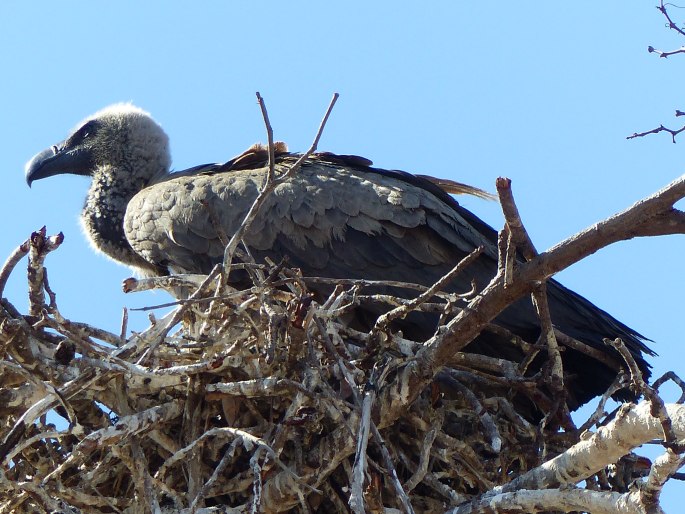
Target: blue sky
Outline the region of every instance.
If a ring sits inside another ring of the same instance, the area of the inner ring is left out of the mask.
[[[0,4],[0,168],[3,178],[0,207],[0,261],[37,228],[47,224],[49,233],[64,231],[65,243],[46,261],[63,315],[117,331],[122,308],[166,302],[162,293],[128,296],[119,291],[128,270],[90,251],[80,231],[78,217],[88,183],[83,177],[61,176],[26,187],[22,166],[33,154],[62,139],[80,119],[113,102],[131,101],[151,112],[170,134],[175,169],[227,159],[266,137],[254,93],[259,90],[265,98],[277,138],[296,150],[307,149],[333,91],[341,93],[319,149],[367,156],[378,166],[451,178],[493,191],[496,176],[510,176],[522,217],[538,249],[544,249],[579,230],[634,203],[682,174],[684,140],[674,146],[664,134],[627,142],[624,136],[659,125],[677,126],[673,109],[685,107],[680,96],[685,58],[660,59],[646,51],[648,45],[671,50],[685,43],[667,30],[654,2],[453,2],[379,2],[201,2],[75,2],[4,2]],[[558,279],[650,338],[660,356],[654,360],[655,376],[671,369],[683,374],[683,237],[629,241],[601,251],[559,275]],[[502,225],[498,204],[465,197],[462,203],[498,228]],[[25,309],[26,288],[22,262],[4,294],[20,309]],[[672,483],[666,490],[664,508],[683,503],[685,485]],[[145,314],[132,314],[132,327],[145,326]]]

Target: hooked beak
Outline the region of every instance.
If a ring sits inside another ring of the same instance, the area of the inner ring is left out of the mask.
[[[92,160],[90,152],[82,148],[66,149],[62,146],[55,145],[36,154],[25,166],[25,177],[29,188],[34,181],[60,174],[70,173],[71,174],[88,175],[92,166]]]

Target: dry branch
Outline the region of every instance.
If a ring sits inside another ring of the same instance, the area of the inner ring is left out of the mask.
[[[233,261],[233,256],[243,234],[248,231],[259,210],[273,190],[280,184],[296,173],[307,158],[316,150],[327,121],[339,96],[336,92],[331,100],[310,148],[300,156],[285,174],[276,177],[272,167],[275,165],[274,154],[273,134],[262,96],[257,92],[258,101],[263,112],[269,138],[269,172],[267,180],[245,217],[244,221],[226,246],[224,254],[224,277],[222,284],[227,283],[230,267]]]
[[[670,3],[665,3],[664,0],[660,0],[660,4],[657,8],[666,19],[668,28],[675,31],[681,36],[685,36],[685,31],[673,19],[669,12],[669,8],[680,7]],[[641,132],[636,132],[626,138],[631,139],[643,137],[652,134],[656,134],[662,132],[668,132],[671,136],[673,143],[676,143],[676,136],[685,130],[685,126],[678,129],[672,129],[666,128],[663,124],[656,128]],[[657,55],[661,58],[667,58],[670,56],[685,53],[685,45],[675,50],[666,51],[657,49],[650,45],[647,52]],[[683,116],[685,113],[679,109],[674,112],[676,117]]]

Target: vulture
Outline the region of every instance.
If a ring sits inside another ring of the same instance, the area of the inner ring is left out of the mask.
[[[243,240],[257,262],[284,260],[301,270],[304,276],[399,281],[431,286],[477,246],[486,248],[476,261],[444,288],[450,292],[469,292],[473,279],[482,289],[497,271],[497,232],[460,204],[448,193],[468,193],[483,197],[486,193],[465,185],[401,171],[378,169],[362,157],[321,153],[310,156],[289,180],[279,184],[263,205]],[[84,230],[94,248],[148,276],[182,273],[207,273],[223,259],[225,238],[235,234],[267,176],[268,151],[259,144],[226,163],[201,165],[181,172],[172,172],[168,136],[148,113],[130,104],[114,104],[87,118],[61,142],[35,155],[26,165],[27,183],[64,173],[83,175],[92,179],[81,217]],[[641,335],[552,278],[548,282],[549,305],[554,328],[611,358],[598,360],[570,345],[562,353],[568,392],[568,406],[573,409],[607,390],[619,371],[621,359],[602,339],[621,337],[646,377],[650,374],[645,355],[654,355]],[[492,323],[534,343],[541,330],[530,298],[522,298],[503,311]],[[468,348],[495,357],[510,357],[512,346],[498,330],[485,330]],[[417,313],[399,326],[405,336],[424,340],[435,332],[435,318]],[[279,143],[275,163],[276,174],[285,171],[299,158]],[[360,310],[359,319],[378,316],[378,305]],[[326,295],[324,286],[312,286],[314,294]]]

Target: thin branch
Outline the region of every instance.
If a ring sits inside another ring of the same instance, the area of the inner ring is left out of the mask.
[[[660,58],[667,58],[672,55],[680,54],[681,53],[685,53],[685,47],[681,47],[675,50],[669,51],[664,51],[658,50],[651,46],[648,47],[648,52],[657,54]]]
[[[30,239],[28,239],[17,247],[7,259],[0,270],[0,298],[2,297],[7,281],[17,263],[26,255],[29,253],[30,243]]]
[[[624,360],[630,372],[631,380],[633,389],[638,393],[644,395],[651,405],[651,415],[659,419],[663,429],[663,443],[666,448],[669,448],[678,453],[685,451],[685,447],[679,443],[679,439],[675,433],[672,422],[668,414],[664,403],[655,390],[644,381],[642,374],[633,356],[620,338],[612,340],[605,340],[605,342],[617,350]]]
[[[662,132],[667,132],[671,134],[673,144],[677,143],[676,142],[676,136],[685,130],[685,126],[678,129],[670,129],[661,125],[655,129],[650,130],[643,132],[636,132],[631,135],[626,137],[626,139],[632,139],[636,138],[643,137],[650,134],[656,134]]]
[[[505,219],[508,228],[511,234],[515,247],[512,253],[516,256],[516,249],[520,250],[526,259],[530,260],[536,257],[538,253],[522,221],[512,193],[511,184],[511,180],[504,177],[500,177],[495,181],[500,203]]]
[[[666,7],[667,4],[662,0],[660,0],[660,5],[656,8],[667,18],[669,30],[670,29],[677,31],[680,35],[685,36],[685,31],[678,27],[676,23],[671,18]],[[674,6],[674,4],[669,4],[667,5]]]
[[[643,132],[638,133],[636,132],[626,138],[631,139],[645,136],[651,134],[655,134],[661,132],[667,132],[671,134],[672,142],[676,144],[676,136],[685,130],[685,126],[678,129],[670,129],[660,125],[658,128]],[[685,36],[685,31],[678,26],[673,20],[668,12],[667,5],[674,6],[674,4],[667,4],[662,0],[660,0],[660,5],[656,7],[666,19],[668,28],[675,31],[681,36]],[[647,52],[656,54],[661,58],[667,58],[673,55],[685,53],[685,45],[675,50],[669,51],[665,51],[659,50],[650,45]],[[682,116],[682,111],[676,110],[676,116]]]
[[[455,277],[461,273],[482,254],[484,250],[484,246],[479,246],[468,255],[461,260],[457,265],[433,285],[414,299],[380,316],[377,320],[374,327],[373,331],[385,331],[390,323],[394,320],[404,318],[408,313],[413,311],[452,281]]]
[[[640,499],[647,512],[657,512],[659,509],[659,501],[663,488],[666,483],[685,463],[685,456],[679,455],[671,449],[667,448],[666,453],[656,459],[652,468],[644,485],[640,490]]]
[[[137,362],[138,365],[143,365],[153,353],[157,347],[164,339],[171,329],[182,319],[184,314],[192,303],[184,303],[176,310],[173,316],[169,321],[153,343],[148,346]],[[220,275],[221,270],[221,266],[217,265],[212,270],[205,280],[189,298],[189,300],[194,300],[202,297],[216,277]]]
[[[250,208],[238,230],[234,233],[224,251],[224,270],[222,283],[226,283],[228,279],[228,271],[235,251],[244,234],[248,232],[261,207],[265,202],[272,191],[281,183],[285,182],[297,172],[302,164],[317,148],[327,121],[339,95],[335,93],[330,103],[322,120],[313,142],[309,149],[283,174],[277,178],[274,176],[271,181],[266,182]],[[269,150],[270,155],[275,151],[271,147]]]
[[[657,391],[666,381],[670,380],[674,382],[681,390],[681,395],[675,403],[685,403],[685,382],[673,372],[669,371],[653,382],[652,387]]]
[[[564,373],[561,356],[549,309],[546,284],[542,282],[535,286],[532,293],[532,299],[541,327],[540,339],[544,342],[547,348],[549,359],[549,384],[559,406],[565,403]],[[511,237],[506,252],[507,261],[512,260],[519,250],[524,258],[529,261],[535,258],[539,255],[524,225],[515,202],[511,186],[511,180],[501,177],[496,180],[496,185],[507,228]],[[505,286],[510,284],[514,279],[512,275],[513,271],[509,271],[509,275],[505,279]],[[557,413],[550,410],[541,423],[546,424],[549,418]]]
[[[267,134],[268,150],[268,167],[267,184],[273,181],[275,177],[275,150],[273,132],[264,100],[258,91],[255,93],[261,110]]]

